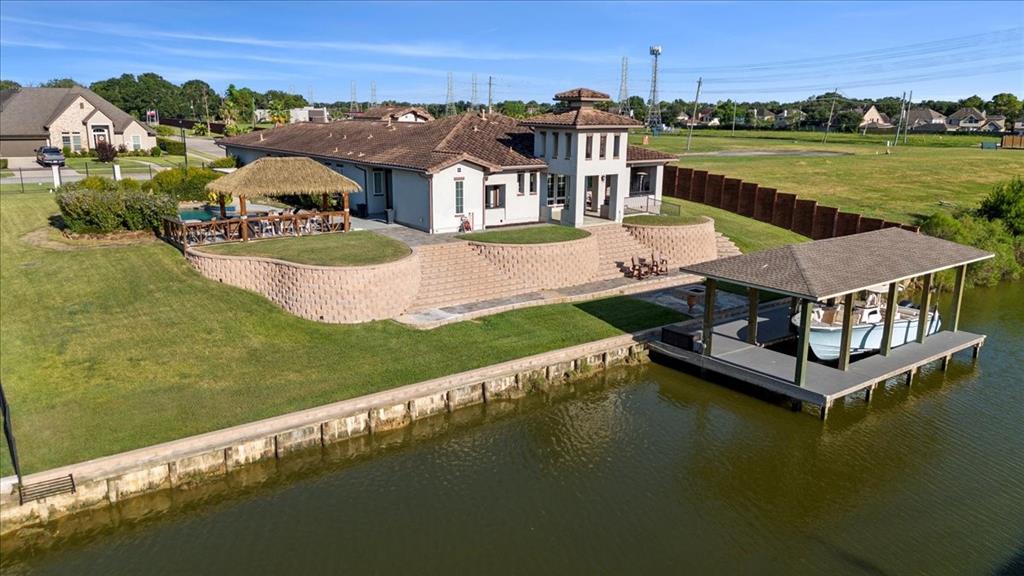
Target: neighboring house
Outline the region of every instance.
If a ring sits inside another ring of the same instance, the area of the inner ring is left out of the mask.
[[[555,95],[566,109],[520,121],[502,115],[471,112],[424,122],[402,122],[392,119],[295,124],[222,139],[217,142],[244,164],[260,157],[301,155],[314,158],[359,183],[364,191],[351,195],[352,205],[364,205],[369,214],[392,210],[398,223],[432,233],[458,231],[464,219],[476,229],[505,225],[554,220],[573,226],[583,225],[584,215],[621,221],[630,195],[661,196],[663,166],[678,159],[674,156],[627,144],[628,129],[642,125],[633,119],[593,108],[594,102],[609,100],[606,94],[581,88]]]
[[[932,130],[931,126],[942,126],[942,131],[945,131],[945,127],[947,120],[946,116],[930,108],[924,107],[912,108],[908,113],[907,118],[907,127],[911,130]]]
[[[966,107],[958,110],[948,117],[947,122],[961,131],[974,131],[979,129],[986,123],[986,116],[985,112],[972,107]]]
[[[879,111],[874,104],[863,114],[862,120],[858,127],[862,129],[888,129],[894,127],[890,119],[886,114]]]
[[[752,111],[755,122],[759,124],[774,123],[776,119],[776,114],[766,109],[762,109],[752,108],[751,111]]]
[[[1002,132],[1006,130],[1006,118],[1002,115],[990,115],[986,117],[986,121],[979,127],[979,131],[990,132]]]
[[[123,145],[130,150],[148,150],[156,146],[155,134],[133,117],[90,90],[78,86],[71,88],[22,88],[0,92],[0,157],[34,156],[36,149],[43,146],[63,147],[78,152],[95,148],[97,142],[106,141],[115,146]]]
[[[350,113],[349,115],[351,119],[360,120],[365,120],[401,122],[415,122],[420,123],[434,120],[434,117],[425,110],[421,108],[412,106],[381,106],[368,109],[366,111]]]
[[[787,128],[793,126],[795,126],[804,121],[806,114],[797,109],[786,109],[775,116],[774,124],[776,128]]]
[[[289,110],[289,123],[306,122],[329,122],[329,115],[326,108],[317,108],[310,106],[294,108]],[[255,114],[257,122],[271,122],[271,110],[267,109],[256,109]]]

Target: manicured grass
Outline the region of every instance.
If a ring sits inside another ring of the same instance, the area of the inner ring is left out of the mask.
[[[310,236],[277,238],[273,239],[234,243],[203,247],[202,250],[210,253],[237,256],[256,256],[274,258],[302,264],[330,266],[360,266],[384,263],[399,259],[411,253],[409,247],[399,241],[368,231],[354,231],[346,233],[339,233]]]
[[[459,238],[472,241],[488,243],[527,244],[552,243],[574,240],[589,236],[589,233],[581,229],[553,224],[540,225],[479,232],[459,235]]]
[[[679,313],[628,298],[530,308],[420,332],[389,321],[353,325],[329,325],[307,321],[288,314],[261,296],[205,279],[192,269],[177,250],[163,243],[60,251],[33,247],[19,240],[28,232],[44,226],[57,207],[49,193],[3,194],[0,205],[0,374],[11,406],[23,467],[30,472],[136,448],[550,350],[680,320]],[[4,448],[0,449],[0,474],[12,473]]]
[[[912,136],[911,139],[931,139],[932,144],[900,146],[886,156],[884,142],[880,144],[875,141],[879,135],[868,135],[862,144],[848,143],[861,136],[848,134],[838,135],[846,141],[820,145],[820,133],[818,143],[804,140],[796,143],[778,138],[737,138],[747,148],[763,150],[788,149],[844,151],[850,155],[825,157],[761,157],[683,156],[678,165],[725,175],[791,193],[848,211],[912,224],[937,211],[976,206],[994,185],[1024,172],[1024,154],[1011,150],[982,150],[975,147],[949,147],[935,143],[957,142],[961,144],[993,137],[977,136]],[[685,149],[685,136],[664,136],[651,139],[651,147],[678,152]],[[702,143],[719,150],[728,149],[727,137],[710,137],[702,138]]]
[[[765,223],[720,209],[701,204],[673,198],[664,197],[663,201],[667,204],[671,204],[679,206],[682,213],[689,216],[707,216],[713,218],[716,231],[721,232],[732,240],[743,253],[758,251],[783,245],[808,241],[809,239],[793,232]]]
[[[622,221],[626,224],[632,224],[646,226],[671,226],[690,225],[699,223],[703,220],[698,216],[660,214],[662,215],[646,214],[625,217]]]

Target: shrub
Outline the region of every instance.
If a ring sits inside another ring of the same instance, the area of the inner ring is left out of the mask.
[[[163,152],[161,148],[158,146],[154,146],[150,151],[150,155],[153,157],[157,157],[161,156]]]
[[[204,136],[208,134],[208,128],[206,122],[198,122],[193,125],[192,130],[192,134],[199,136]]]
[[[208,165],[212,168],[233,168],[237,167],[237,158],[229,155],[223,158],[219,158]]]
[[[1003,221],[1010,233],[1016,236],[1024,235],[1024,181],[1019,176],[1015,176],[1011,181],[996,185],[986,198],[982,201],[978,214],[990,220],[998,219]]]
[[[8,167],[8,159],[4,158],[0,158],[0,169],[7,169]]]
[[[66,159],[73,156],[72,150],[70,146],[65,146],[62,148],[62,152]]]
[[[121,143],[117,148],[117,152],[120,154],[125,154],[129,152],[128,148],[125,144]]]
[[[116,158],[118,151],[113,145],[105,141],[98,142],[95,147],[96,156],[99,161],[106,163],[113,162]]]
[[[170,126],[162,125],[157,125],[152,127],[158,136],[172,136],[178,133],[178,129],[174,127]]]
[[[152,178],[152,186],[155,192],[169,196],[179,201],[203,201],[207,200],[206,184],[222,175],[212,170],[203,168],[190,168],[186,171],[182,169],[170,169],[159,172]]]
[[[181,142],[180,140],[164,138],[157,138],[158,145],[165,153],[172,155],[185,155],[185,143]]]
[[[74,233],[108,233],[118,230],[157,230],[164,217],[176,217],[178,204],[168,196],[145,189],[138,182],[131,180],[115,181],[99,177],[90,177],[77,182],[61,186],[57,192],[57,200],[65,225]]]
[[[972,246],[995,253],[994,258],[970,265],[968,269],[968,282],[972,285],[992,286],[1003,280],[1016,280],[1024,269],[1024,250],[1021,249],[1022,240],[1014,238],[1001,220],[986,220],[964,211],[952,216],[944,212],[934,214],[922,223],[922,231],[929,235]],[[953,271],[946,271],[938,275],[939,286],[952,286]]]

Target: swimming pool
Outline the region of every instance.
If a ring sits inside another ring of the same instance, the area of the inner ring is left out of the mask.
[[[182,221],[189,220],[195,220],[208,221],[212,219],[214,215],[213,211],[202,208],[182,208],[178,210],[179,217]],[[233,213],[229,212],[229,216],[233,215]]]

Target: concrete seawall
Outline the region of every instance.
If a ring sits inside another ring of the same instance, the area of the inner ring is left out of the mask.
[[[471,406],[519,398],[536,391],[548,390],[581,375],[612,366],[646,360],[646,344],[661,328],[633,333],[532,356],[272,418],[33,474],[25,478],[26,484],[74,474],[77,491],[19,505],[15,477],[0,479],[0,535],[44,523],[81,511],[100,508],[138,496],[210,482],[255,463],[288,458],[289,454],[326,446],[347,439],[399,429],[425,418]]]

